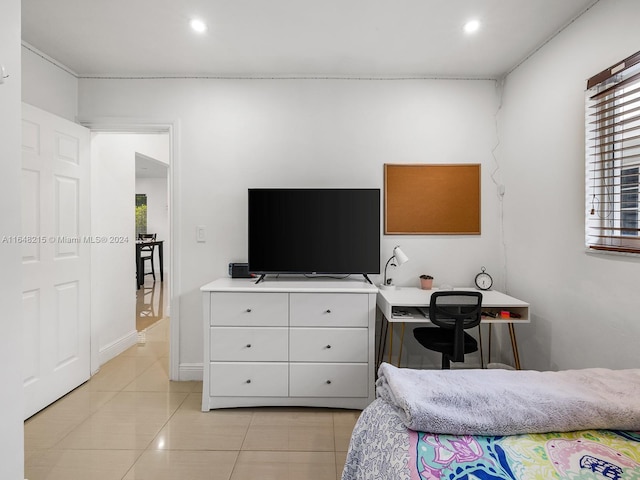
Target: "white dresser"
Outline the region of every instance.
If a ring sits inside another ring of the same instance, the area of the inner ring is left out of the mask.
[[[320,279],[281,280],[268,278],[256,285],[254,279],[219,279],[202,287],[204,322],[204,361],[202,410],[207,411],[214,408],[252,406],[309,406],[362,409],[374,400],[375,365],[374,361],[376,296],[377,288],[363,281]]]

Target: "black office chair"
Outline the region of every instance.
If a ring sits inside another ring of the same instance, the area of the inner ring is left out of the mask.
[[[431,322],[439,328],[423,327],[415,328],[413,332],[416,339],[421,345],[430,350],[442,353],[442,369],[450,369],[450,362],[463,362],[465,354],[476,352],[478,348],[477,341],[463,330],[480,325],[481,317],[482,293],[471,291],[443,291],[432,293],[429,308],[429,317]]]
[[[154,283],[156,279],[154,267],[153,256],[155,248],[155,245],[144,245],[140,247],[140,258],[142,261],[142,276],[151,274],[153,277]],[[138,233],[138,240],[147,241],[156,241],[156,234],[148,234]],[[144,270],[145,261],[149,261],[151,266],[151,272],[145,273]]]

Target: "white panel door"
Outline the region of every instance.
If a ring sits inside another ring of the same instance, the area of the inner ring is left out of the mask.
[[[4,240],[22,243],[23,277],[23,356],[22,363],[25,393],[25,418],[29,417],[86,381],[90,375],[90,224],[89,186],[90,134],[88,129],[29,105],[23,103],[22,160],[22,231],[20,236]]]

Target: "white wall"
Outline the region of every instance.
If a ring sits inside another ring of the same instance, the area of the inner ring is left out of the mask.
[[[22,372],[18,366],[22,357],[21,270],[21,251],[18,244],[0,242],[0,302],[2,313],[0,320],[0,384],[3,390],[0,399],[0,479],[24,479],[23,414],[23,383]],[[3,0],[0,18],[0,63],[4,65],[9,76],[0,87],[0,103],[2,111],[0,115],[0,157],[2,161],[2,174],[0,178],[0,237],[21,234],[20,193],[21,165],[21,105],[20,0]]]
[[[489,81],[406,80],[209,80],[205,79],[131,80],[81,79],[79,83],[79,117],[84,120],[107,117],[156,119],[179,122],[179,156],[175,165],[179,175],[173,200],[177,203],[179,252],[177,296],[180,302],[180,363],[184,371],[202,364],[202,332],[200,286],[218,277],[226,276],[229,261],[246,261],[247,235],[246,230],[247,188],[252,187],[383,187],[383,163],[482,163],[482,236],[383,236],[380,262],[383,267],[394,245],[400,244],[411,260],[392,273],[397,285],[417,285],[417,276],[427,271],[436,277],[436,284],[470,285],[482,265],[494,274],[498,287],[501,283],[499,201],[490,177],[495,167],[491,153],[495,140],[495,84]],[[207,226],[207,243],[196,243],[196,225]]]
[[[137,342],[135,299],[136,286],[135,275],[135,150],[131,144],[134,136],[123,134],[92,133],[91,146],[91,201],[92,205],[91,230],[93,237],[126,238],[124,243],[101,243],[92,245],[92,300],[91,305],[92,331],[98,333],[99,361],[101,365]]]
[[[49,112],[74,122],[76,121],[78,102],[78,80],[72,73],[29,45],[23,45],[21,49],[22,59],[22,97],[23,101]]]
[[[135,194],[147,194],[147,233],[157,233],[157,240],[163,240],[163,247],[164,261],[163,261],[165,280],[166,281],[170,263],[169,258],[171,250],[169,226],[168,178],[136,178],[135,185]],[[159,274],[158,255],[154,254],[154,262],[156,277],[159,281]]]
[[[602,0],[507,77],[500,123],[504,143],[499,156],[506,186],[505,204],[505,233],[509,292],[532,303],[533,320],[530,326],[522,326],[518,330],[521,357],[525,367],[540,369],[561,369],[587,367],[640,368],[640,356],[638,352],[640,297],[638,290],[640,261],[636,258],[586,254],[584,246],[584,94],[587,78],[640,50],[640,3],[636,0]]]
[[[103,364],[137,342],[135,299],[136,286],[135,279],[135,161],[136,153],[168,159],[168,140],[166,134],[142,134],[92,133],[91,170],[92,237],[107,237],[107,243],[93,243],[92,248],[92,315],[93,331],[98,333],[99,364]],[[115,243],[108,240],[114,237],[127,239],[124,243]]]

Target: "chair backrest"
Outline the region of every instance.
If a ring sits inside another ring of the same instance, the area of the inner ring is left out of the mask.
[[[154,234],[146,233],[139,233],[138,236],[138,240],[147,241],[151,241],[149,240],[155,241],[156,239],[157,234],[153,233]],[[140,249],[143,252],[153,252],[154,250],[155,245],[144,245],[146,246],[141,246]]]
[[[477,326],[481,322],[482,300],[482,293],[473,291],[443,291],[432,293],[429,308],[429,316],[432,323],[442,328],[454,330],[454,354],[451,360],[456,362],[460,362],[464,360],[464,330]]]

